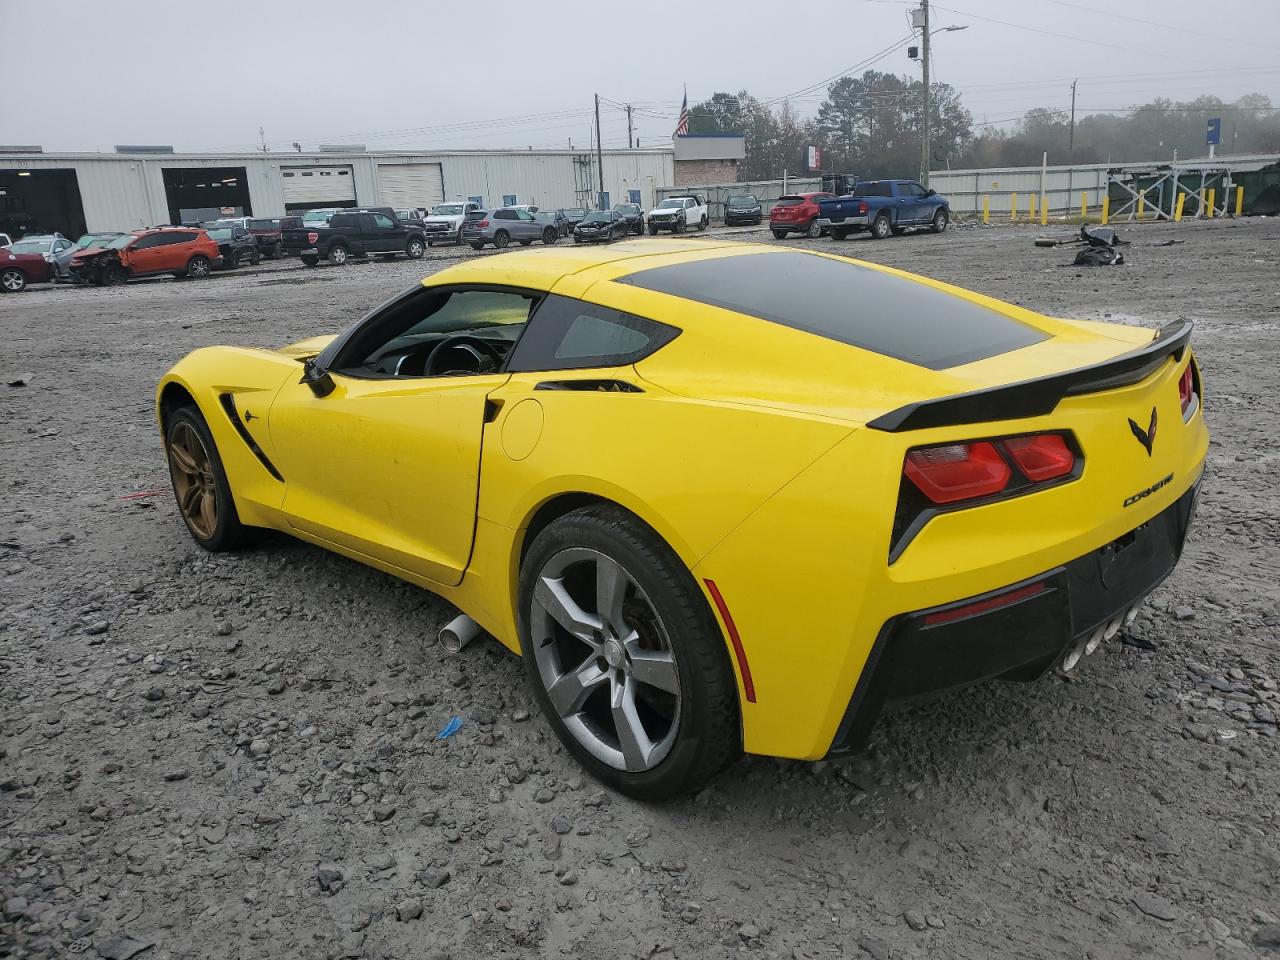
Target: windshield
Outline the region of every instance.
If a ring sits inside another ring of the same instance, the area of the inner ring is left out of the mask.
[[[48,239],[39,239],[35,240],[22,240],[15,242],[8,248],[10,252],[24,254],[35,254],[48,252],[51,248],[52,244],[52,240]]]
[[[208,235],[216,241],[221,241],[230,240],[232,236],[232,229],[229,227],[212,227],[207,229]]]
[[[625,214],[638,213],[640,209],[639,205],[627,203],[629,204],[619,204],[614,208],[617,212]]]
[[[588,213],[583,219],[581,223],[607,223],[611,219],[609,214],[601,211]]]
[[[673,199],[667,199],[658,204],[658,209],[682,208],[684,204],[683,200]]]
[[[330,210],[317,211],[308,211],[303,217],[303,224],[328,224],[335,212]]]
[[[256,230],[270,230],[276,228],[276,221],[269,219],[259,219],[257,220],[252,220],[248,222],[248,228]]]
[[[431,216],[456,216],[464,213],[464,207],[460,204],[442,204],[436,206],[431,209]]]
[[[728,201],[729,207],[748,207],[755,206],[758,202],[754,196],[739,196],[731,197]]]
[[[568,208],[564,211],[567,217],[573,217],[582,218],[586,213],[585,208]]]
[[[119,250],[124,248],[133,242],[137,237],[131,234],[124,234],[113,239],[104,245],[106,249]]]

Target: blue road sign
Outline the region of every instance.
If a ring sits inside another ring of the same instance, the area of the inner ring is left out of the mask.
[[[1208,120],[1206,132],[1206,141],[1207,145],[1218,145],[1221,141],[1221,118],[1213,118]]]

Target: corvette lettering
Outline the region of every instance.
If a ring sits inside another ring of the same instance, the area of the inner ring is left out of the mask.
[[[1173,474],[1171,473],[1149,487],[1134,494],[1124,500],[1122,506],[1126,508],[1156,492],[1173,481]]]

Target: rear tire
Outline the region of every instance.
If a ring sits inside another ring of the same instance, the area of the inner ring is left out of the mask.
[[[202,416],[196,407],[187,404],[172,411],[166,416],[164,434],[171,479],[180,514],[192,537],[201,547],[212,552],[232,551],[250,541],[254,531],[240,522],[225,472],[214,441]],[[203,479],[193,480],[194,473],[183,466],[192,467]],[[208,512],[201,511],[207,497]]]
[[[415,237],[410,239],[407,243],[405,249],[405,254],[407,258],[416,260],[422,258],[425,253],[425,247],[423,241]]]
[[[505,248],[509,245],[510,237],[507,231],[503,230],[500,230],[495,233],[494,240],[494,246],[499,249]]]
[[[251,266],[257,266],[261,263],[262,256],[261,252],[256,249],[251,255],[250,262]]]
[[[186,274],[188,278],[195,279],[201,279],[206,278],[212,273],[212,263],[208,258],[202,255],[198,255],[192,257],[188,263]],[[120,271],[123,277],[123,268],[117,267]],[[122,278],[119,282],[123,282]]]
[[[478,242],[473,242],[469,244],[473,250],[478,251],[482,250],[485,244]]]
[[[892,229],[889,217],[886,213],[880,213],[876,217],[871,226],[871,233],[873,238],[879,240],[887,239],[892,233]]]
[[[841,228],[832,226],[830,229],[829,233],[832,238],[838,241],[848,240],[849,232],[848,228]]]
[[[815,218],[810,221],[806,227],[805,232],[806,237],[810,239],[816,239],[820,237],[822,232],[816,218]]]
[[[333,245],[327,255],[327,259],[329,263],[335,266],[340,266],[345,265],[349,258],[349,253],[346,247],[339,245]]]
[[[542,242],[546,245],[550,245],[556,243],[559,237],[555,228],[549,228],[543,231]]]
[[[524,662],[533,693],[560,740],[589,773],[614,788],[638,799],[666,799],[696,790],[742,752],[737,684],[719,624],[694,578],[674,551],[645,524],[616,506],[601,504],[578,509],[554,521],[534,539],[520,568],[519,631]],[[556,599],[566,597],[603,628],[585,635],[596,638],[598,646],[563,627]],[[575,673],[585,680],[578,697],[556,682]],[[614,584],[616,603],[599,593],[598,581]],[[613,642],[629,635],[637,638],[624,644]],[[547,688],[557,687],[555,702]]]
[[[777,230],[776,229],[771,231],[774,238],[780,240],[785,239],[787,235],[787,231]]]
[[[300,259],[303,264],[309,267],[313,267],[317,265],[319,261],[319,257],[316,255],[301,255]]]
[[[935,234],[939,234],[945,231],[949,223],[949,216],[946,208],[939,208],[935,214],[931,225],[931,229]]]
[[[21,292],[27,287],[27,279],[25,274],[22,270],[15,268],[6,268],[0,272],[0,290],[7,293],[16,293]]]

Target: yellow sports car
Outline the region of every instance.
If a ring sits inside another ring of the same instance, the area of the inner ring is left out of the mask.
[[[782,247],[676,239],[476,258],[440,272],[374,310],[344,331],[271,351],[219,346],[191,352],[158,385],[158,412],[178,507],[194,539],[210,551],[238,546],[254,528],[274,528],[369,564],[444,596],[525,661],[534,693],[561,740],[593,775],[634,796],[658,798],[695,788],[742,751],[810,760],[862,748],[884,705],[992,678],[1028,680],[1075,663],[1118,629],[1177,562],[1192,515],[1208,442],[1188,322],[1153,330],[1050,317],[891,268]]]

